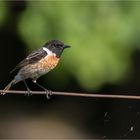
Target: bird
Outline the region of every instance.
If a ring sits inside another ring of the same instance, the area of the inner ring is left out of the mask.
[[[9,90],[11,87],[21,81],[23,81],[27,89],[29,96],[31,92],[31,91],[27,84],[25,80],[29,78],[32,79],[32,82],[39,86],[39,87],[43,89],[48,93],[49,93],[49,90],[48,90],[37,82],[37,79],[41,76],[47,73],[56,67],[60,60],[60,58],[65,48],[70,48],[70,46],[69,45],[65,45],[62,41],[58,40],[51,40],[47,42],[46,42],[43,46],[30,54],[17,65],[11,72],[11,73],[16,70],[18,70],[17,74],[15,76],[11,82],[4,88],[2,95],[6,94],[5,91]]]

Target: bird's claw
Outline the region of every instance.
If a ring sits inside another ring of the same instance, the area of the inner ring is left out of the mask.
[[[47,99],[51,99],[51,97],[53,94],[51,90],[46,90],[46,97]]]
[[[0,95],[5,95],[6,93],[5,92],[1,92]]]
[[[27,96],[31,96],[32,95],[32,91],[29,89],[27,89]]]

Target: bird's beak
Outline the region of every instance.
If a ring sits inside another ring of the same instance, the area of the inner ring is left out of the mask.
[[[65,44],[64,48],[70,48],[72,46],[66,45]]]

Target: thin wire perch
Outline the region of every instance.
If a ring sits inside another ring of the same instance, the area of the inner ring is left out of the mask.
[[[54,95],[61,96],[73,96],[82,97],[86,97],[101,98],[107,98],[122,99],[129,99],[140,100],[140,96],[132,95],[125,95],[109,94],[102,94],[86,93],[78,93],[64,92],[60,92],[52,91],[50,95],[50,96]],[[0,94],[1,93],[5,92],[3,93],[16,94],[28,94],[28,91],[10,90],[6,91],[2,90],[0,90]],[[46,91],[30,91],[31,94],[41,94],[46,95]]]

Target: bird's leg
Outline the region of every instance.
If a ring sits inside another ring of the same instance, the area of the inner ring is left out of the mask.
[[[23,80],[24,83],[26,87],[28,92],[28,96],[32,95],[31,92],[31,91],[27,84],[25,80]]]
[[[32,80],[33,82],[34,83],[44,90],[46,91],[46,98],[49,99],[50,99],[51,94],[52,96],[52,91],[47,89],[38,83],[37,82],[36,80]]]

